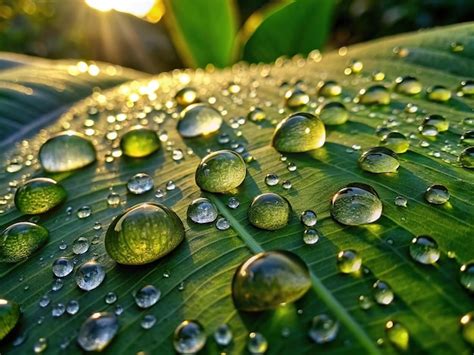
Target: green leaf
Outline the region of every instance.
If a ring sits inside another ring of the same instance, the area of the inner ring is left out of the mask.
[[[474,214],[472,198],[474,172],[460,167],[457,161],[460,134],[469,128],[463,118],[472,116],[473,99],[455,95],[446,104],[428,101],[424,92],[412,97],[392,93],[392,104],[383,107],[358,105],[350,102],[360,89],[372,85],[372,73],[377,70],[385,73],[385,84],[390,86],[399,75],[415,75],[426,88],[435,84],[443,84],[455,93],[460,81],[474,77],[473,23],[384,39],[350,48],[345,56],[334,53],[302,61],[280,61],[277,66],[241,66],[217,72],[176,72],[134,82],[104,93],[106,100],[88,99],[77,104],[43,132],[4,153],[3,166],[16,157],[35,156],[45,138],[66,127],[83,132],[85,119],[94,119],[94,140],[98,153],[98,162],[79,171],[56,177],[67,190],[69,198],[65,205],[39,218],[38,223],[50,231],[50,242],[26,262],[0,265],[1,295],[22,305],[23,318],[15,334],[28,334],[20,347],[12,346],[14,335],[0,345],[1,352],[28,352],[40,337],[47,337],[50,353],[60,352],[60,345],[69,342],[68,353],[80,353],[75,341],[75,332],[89,315],[98,311],[114,311],[116,305],[108,305],[103,301],[106,292],[115,291],[124,312],[119,318],[120,332],[107,349],[107,353],[128,354],[143,351],[151,353],[173,353],[172,335],[175,328],[183,319],[199,319],[209,336],[204,353],[219,353],[211,334],[219,324],[228,322],[234,333],[232,353],[244,353],[249,331],[260,331],[269,340],[269,353],[396,353],[384,335],[384,325],[390,320],[401,322],[410,332],[409,353],[466,354],[471,352],[460,331],[459,318],[472,309],[472,296],[459,284],[459,266],[473,259],[474,241],[471,237]],[[217,231],[214,226],[196,225],[186,219],[186,209],[192,200],[202,195],[194,181],[194,172],[201,158],[210,150],[222,149],[215,136],[183,140],[176,131],[175,108],[169,105],[175,93],[185,85],[197,88],[201,101],[209,100],[225,114],[226,123],[221,129],[256,159],[248,165],[248,175],[235,196],[241,203],[235,211],[226,207],[229,196],[206,193],[233,227],[226,231]],[[332,79],[342,83],[344,101],[351,109],[350,120],[343,125],[327,128],[327,143],[321,148],[307,153],[289,154],[285,163],[270,145],[275,124],[288,114],[279,84],[303,79],[312,102],[317,102],[316,87],[320,80]],[[276,249],[290,250],[299,255],[310,267],[313,287],[301,300],[272,312],[249,314],[238,312],[233,306],[230,284],[236,268],[255,252]],[[105,231],[113,218],[126,208],[142,201],[158,201],[173,209],[185,223],[186,240],[171,253],[155,263],[139,267],[119,267],[106,254],[103,243]],[[170,151],[165,149],[145,159],[131,160],[120,157],[110,161],[110,154],[117,144],[104,138],[107,131],[144,122],[144,116],[151,128],[167,130],[173,149],[194,150],[178,163],[172,160]],[[338,224],[329,216],[330,199],[339,188],[353,182],[369,183],[379,194],[384,207],[381,220],[367,226],[349,227]],[[399,155],[401,166],[397,174],[375,175],[359,169],[357,145],[365,149],[380,144],[375,129],[386,125],[412,136],[410,151]],[[247,222],[247,209],[256,194],[267,191],[278,192],[289,200],[295,210],[291,223],[281,230],[271,232],[255,229]],[[84,293],[77,288],[72,275],[64,278],[64,288],[51,293],[52,276],[51,263],[59,256],[72,256],[78,265],[95,257],[108,271],[104,283],[95,290]],[[1,202],[0,226],[31,219],[19,213],[12,204],[12,187],[29,177],[45,175],[34,162],[15,173],[0,172]],[[307,334],[311,317],[324,312],[340,320],[341,328],[335,341],[322,346],[311,343]],[[418,235],[431,235],[440,245],[441,259],[433,266],[420,265],[411,259],[408,249],[412,238]],[[152,192],[137,196],[126,193],[126,181],[139,171],[153,175],[156,188],[165,189],[166,181],[173,180],[178,187],[159,199]],[[374,305],[364,312],[357,303],[360,295],[372,296],[372,285],[378,278],[387,282],[396,294],[390,306]],[[443,114],[450,122],[450,129],[432,140],[417,135],[417,126],[426,114]],[[362,257],[365,271],[358,276],[343,275],[337,270],[336,253],[345,249],[355,249]],[[305,245],[298,215],[307,208],[318,212],[318,230],[324,235],[316,245]],[[140,310],[134,303],[133,292],[147,284],[153,284],[163,292],[160,300],[152,309]],[[423,197],[424,190],[433,183],[446,185],[451,194],[449,203],[437,206],[428,204]],[[81,308],[78,314],[52,318],[51,307],[59,302],[65,304],[72,299],[79,300]],[[268,119],[260,124],[249,121],[235,129],[235,118],[246,115],[252,106],[262,106]],[[282,180],[291,180],[293,187],[289,190],[265,185],[264,178],[267,173],[277,173]],[[71,244],[80,236],[86,236],[92,243],[88,253],[78,256],[72,255]],[[365,67],[359,75],[345,76],[344,69],[352,58],[361,60]],[[139,325],[145,314],[154,314],[158,321],[150,331],[143,330]],[[111,190],[120,194],[123,204],[118,208],[108,207],[106,199]],[[88,204],[93,212],[89,218],[77,219],[76,210]],[[226,88],[230,80],[241,86],[239,94],[229,94]],[[53,302],[46,308],[39,307],[38,300],[47,293]],[[126,112],[127,120],[109,123],[107,117]],[[449,46],[455,41],[464,44],[464,52],[452,53]],[[394,198],[402,195],[409,201],[406,208],[395,206]],[[403,111],[408,102],[419,107],[415,115]],[[393,54],[394,47],[403,47],[404,58]],[[289,160],[299,168],[292,173],[286,169]],[[100,113],[92,117],[88,112],[98,105]],[[385,339],[383,346],[375,345],[378,338]],[[287,338],[281,335],[287,328],[290,333]],[[159,123],[165,111],[165,122]]]
[[[166,23],[169,27],[172,39],[185,64],[191,67],[204,67],[208,64],[212,64],[218,67],[223,67],[228,66],[234,62],[235,53],[233,49],[237,28],[237,16],[235,6],[233,1],[212,0],[165,0],[166,10],[165,19]]]
[[[295,0],[279,4],[270,9],[267,13],[253,15],[248,19],[248,24],[252,24],[257,21],[256,17],[263,17],[260,24],[249,37],[244,45],[243,52],[243,60],[254,63],[259,62],[271,62],[283,55],[290,56],[298,54],[308,55],[310,51],[316,49],[321,49],[325,43],[329,32],[333,7],[335,2],[332,0]]]
[[[0,53],[0,124],[2,128],[0,132],[0,148],[4,148],[15,142],[36,132],[41,128],[56,119],[59,115],[67,110],[71,104],[90,95],[95,87],[99,89],[113,87],[120,83],[142,76],[139,72],[104,63],[93,63],[101,72],[92,74],[78,72],[77,61],[68,60],[58,61],[53,61],[14,54]]]

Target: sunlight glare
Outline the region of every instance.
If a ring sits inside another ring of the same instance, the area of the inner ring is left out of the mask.
[[[156,0],[137,0],[133,1],[127,0],[85,0],[85,3],[89,6],[95,9],[100,11],[105,12],[113,10],[126,13],[142,18],[146,16],[152,9],[155,4]]]

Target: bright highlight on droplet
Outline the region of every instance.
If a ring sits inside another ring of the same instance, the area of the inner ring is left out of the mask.
[[[156,23],[160,20],[164,13],[164,6],[160,0],[137,0],[133,1],[127,0],[84,0],[87,5],[99,11],[106,12],[113,10],[120,12],[127,13],[137,17],[146,19],[147,21]]]

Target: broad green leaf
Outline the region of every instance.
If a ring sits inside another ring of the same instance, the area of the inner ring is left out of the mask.
[[[15,334],[0,345],[1,352],[29,352],[40,337],[46,337],[50,353],[60,352],[63,344],[71,354],[81,352],[75,341],[75,333],[86,318],[96,311],[114,311],[117,305],[123,307],[118,334],[106,351],[113,354],[148,353],[173,353],[172,335],[175,328],[183,319],[199,319],[209,335],[204,353],[220,352],[211,335],[219,324],[227,322],[235,333],[231,353],[244,353],[248,332],[259,331],[269,340],[269,353],[396,353],[383,332],[388,320],[401,322],[410,332],[409,353],[466,354],[471,352],[460,331],[459,318],[472,309],[472,296],[459,283],[459,266],[473,259],[474,241],[471,237],[474,212],[472,200],[473,172],[459,166],[457,158],[462,148],[458,143],[461,133],[468,128],[465,117],[473,117],[472,98],[456,95],[459,83],[474,76],[473,23],[379,40],[353,47],[343,57],[336,53],[255,66],[238,65],[233,68],[215,72],[191,71],[176,72],[126,84],[78,103],[38,135],[5,152],[3,166],[16,157],[37,156],[40,145],[49,136],[67,127],[84,133],[86,118],[94,121],[92,138],[98,151],[98,162],[82,170],[54,177],[67,189],[69,200],[58,209],[40,217],[38,223],[50,230],[51,238],[48,244],[28,260],[17,264],[0,266],[1,296],[22,304],[23,318]],[[258,251],[276,249],[289,250],[299,255],[310,267],[313,287],[301,300],[272,312],[248,314],[235,310],[231,296],[231,281],[237,266]],[[142,201],[161,202],[175,211],[185,224],[186,238],[172,253],[152,264],[136,267],[117,266],[106,254],[103,243],[105,231],[113,219],[126,208]],[[302,79],[313,106],[317,103],[316,87],[320,80],[337,80],[343,87],[343,100],[351,110],[349,121],[343,125],[327,128],[327,142],[322,148],[307,153],[287,154],[285,163],[270,145],[275,125],[290,113],[284,104],[282,82],[293,82]],[[240,143],[256,159],[248,164],[248,175],[235,196],[241,203],[236,210],[226,207],[229,196],[201,193],[194,182],[194,170],[207,151],[229,147],[234,143]],[[216,136],[194,139],[181,139],[176,130],[174,94],[185,86],[195,87],[202,101],[208,101],[223,114],[226,122],[220,130],[232,136],[232,144],[218,144]],[[370,225],[355,227],[342,226],[329,217],[330,200],[340,187],[353,182],[370,184],[379,194],[384,207],[381,219]],[[377,70],[385,73],[383,84],[390,86],[399,75],[415,75],[425,88],[442,83],[454,93],[447,103],[428,102],[424,93],[411,97],[393,93],[391,104],[383,107],[358,105],[351,102],[360,89],[372,85],[372,73]],[[399,155],[401,166],[397,174],[375,175],[362,171],[357,164],[360,150],[380,144],[375,130],[380,126],[391,127],[410,136],[411,150]],[[105,133],[139,123],[168,132],[169,140],[159,152],[145,159],[133,160],[110,156],[119,143],[105,139]],[[247,222],[247,209],[256,194],[275,191],[289,199],[294,211],[290,224],[279,231],[267,232],[254,228]],[[103,285],[90,292],[79,291],[72,276],[65,277],[62,290],[52,292],[51,264],[58,256],[71,256],[78,265],[95,258],[105,266],[107,275]],[[30,176],[46,176],[35,160],[15,173],[0,172],[1,202],[0,226],[31,219],[22,215],[11,205],[14,188]],[[192,200],[203,195],[211,199],[233,227],[221,232],[213,226],[196,225],[186,219],[186,209]],[[324,312],[339,320],[341,328],[335,341],[321,346],[312,343],[307,334],[312,317]],[[441,259],[433,266],[419,265],[410,256],[408,250],[412,237],[429,234],[439,243]],[[372,285],[378,279],[388,282],[395,294],[394,302],[387,306],[373,305],[368,311],[360,308],[358,298],[363,294],[372,299]],[[363,258],[364,271],[358,276],[342,275],[336,266],[336,254],[343,249],[355,249]],[[167,192],[160,199],[152,192],[138,196],[127,193],[126,181],[139,171],[153,175],[156,188]],[[450,122],[450,129],[432,140],[418,135],[417,127],[426,114],[443,114]],[[320,217],[316,228],[324,235],[316,245],[305,245],[299,215],[305,209],[313,209]],[[140,310],[134,303],[133,292],[147,284],[153,284],[161,290],[162,297],[152,309]],[[446,185],[451,194],[449,202],[438,206],[428,204],[423,197],[425,189],[433,183]],[[81,309],[75,316],[51,317],[52,305],[78,300]],[[249,120],[237,128],[236,118],[247,115],[252,106],[262,107],[268,119],[257,124]],[[79,256],[72,255],[72,242],[80,236],[85,236],[92,242],[89,252]],[[291,180],[292,188],[286,191],[280,184],[271,188],[263,182],[267,173],[279,174],[280,181]],[[344,70],[352,59],[361,60],[365,67],[359,75],[345,75]],[[139,326],[145,314],[155,314],[157,324],[147,332]],[[106,199],[112,190],[120,195],[123,203],[117,208],[108,207]],[[84,205],[92,207],[92,216],[79,220],[75,212]],[[104,296],[111,291],[117,292],[118,300],[113,306],[104,303]],[[171,158],[173,149],[183,149],[185,159],[177,162]],[[409,201],[406,208],[395,206],[396,196],[404,196]],[[227,89],[229,82],[239,83],[241,91],[231,95]],[[42,309],[37,302],[48,293],[52,304]],[[464,44],[464,51],[455,53],[450,50],[452,41]],[[403,111],[408,103],[418,106],[418,113],[410,114]],[[28,336],[17,348],[11,344],[18,334]],[[287,162],[295,163],[298,170],[291,172],[287,169]],[[127,120],[111,121],[120,113],[125,113]],[[176,189],[166,191],[166,184],[174,180]],[[91,117],[90,108],[99,108],[100,114]],[[402,48],[404,56],[394,55],[394,48]]]
[[[68,60],[62,61],[53,61],[17,55],[2,53],[0,57],[0,126],[0,147],[5,147],[25,137],[34,133],[40,128],[53,121],[73,103],[91,94],[94,89],[108,88],[143,75],[135,71],[104,63],[94,63],[92,68],[84,62],[80,69],[77,61]],[[92,69],[91,74],[87,71]]]
[[[170,1],[166,0],[166,9],[165,20],[168,26],[175,45],[185,64],[191,67],[204,67],[208,64],[212,64],[218,67],[223,67],[228,66],[234,62],[234,42],[237,29],[237,18],[236,9],[233,1],[211,0],[174,0]]]
[[[251,15],[243,31],[250,31],[249,27],[254,27],[256,22],[261,22],[258,26],[249,36],[244,45],[243,52],[243,59],[249,62],[271,62],[284,55],[291,56],[297,54],[307,55],[311,51],[315,49],[321,49],[324,45],[328,35],[331,22],[332,11],[335,2],[331,0],[294,0],[275,5],[262,14],[258,13]]]

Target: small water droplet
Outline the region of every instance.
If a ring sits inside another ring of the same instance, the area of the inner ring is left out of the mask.
[[[181,354],[193,354],[198,352],[205,346],[207,338],[203,327],[198,321],[192,320],[186,320],[181,323],[178,326],[175,330],[173,338],[173,344],[176,351]]]
[[[275,193],[266,193],[256,196],[253,200],[248,211],[248,218],[251,224],[259,228],[269,230],[276,230],[285,227],[288,223],[291,213],[291,207],[287,199]]]
[[[388,148],[382,147],[373,147],[363,152],[359,159],[359,164],[362,169],[369,172],[374,173],[392,173],[396,172],[400,164],[397,155],[393,151]]]
[[[75,280],[78,287],[85,291],[89,291],[94,289],[98,287],[103,281],[106,275],[105,271],[102,265],[94,261],[88,261],[79,267],[75,275]]]
[[[52,269],[54,275],[59,278],[68,276],[72,271],[73,269],[73,264],[68,258],[64,257],[60,257],[53,262]]]
[[[265,180],[266,185],[270,186],[274,186],[278,184],[279,182],[279,176],[275,174],[271,173],[266,175]]]
[[[160,141],[155,131],[141,126],[134,126],[127,132],[122,136],[120,142],[120,146],[121,150],[125,156],[133,158],[142,158],[150,155],[156,151],[160,148]]]
[[[385,326],[386,335],[388,339],[393,345],[399,349],[404,351],[408,349],[409,345],[409,333],[407,329],[403,325],[398,322],[394,321],[388,321]]]
[[[106,304],[114,304],[117,300],[118,297],[117,296],[115,292],[111,291],[106,294],[104,298]]]
[[[294,88],[296,89],[288,90],[285,94],[286,106],[291,109],[295,110],[304,108],[309,102],[310,98],[309,97],[303,90],[299,88]]]
[[[469,147],[465,149],[460,153],[459,157],[459,161],[462,166],[463,167],[469,169],[474,169],[474,145],[473,147]]]
[[[368,296],[364,295],[360,295],[358,299],[359,305],[361,309],[366,310],[370,309],[371,308],[373,304],[372,300]]]
[[[90,217],[92,213],[92,210],[90,206],[86,205],[82,206],[77,210],[77,217],[80,219],[84,219]]]
[[[34,343],[33,348],[34,353],[42,353],[46,350],[48,346],[48,342],[46,338],[42,337],[41,337]]]
[[[342,87],[336,82],[332,80],[329,80],[324,82],[320,82],[318,85],[318,90],[317,92],[319,96],[327,97],[331,97],[338,96],[342,93]]]
[[[66,308],[66,312],[70,315],[74,315],[77,314],[80,308],[80,305],[78,301],[76,300],[70,300],[67,304]]]
[[[474,346],[474,312],[470,312],[466,314],[460,319],[460,322],[463,339],[472,346]]]
[[[381,144],[386,147],[390,149],[394,152],[398,154],[400,154],[404,153],[408,150],[410,145],[409,141],[406,137],[406,136],[401,133],[397,132],[389,132],[388,134],[384,135],[381,141]]]
[[[219,217],[216,222],[216,228],[221,231],[222,231],[226,230],[230,228],[230,224],[228,220],[227,219],[223,217]]]
[[[187,210],[187,217],[195,223],[201,224],[210,223],[214,222],[218,216],[218,212],[216,207],[209,199],[205,198],[199,198],[192,201]]]
[[[302,224],[307,227],[312,227],[316,225],[317,221],[317,216],[315,212],[311,210],[306,210],[302,212],[300,218]]]
[[[387,305],[391,304],[394,298],[394,294],[392,290],[388,284],[383,281],[379,280],[378,280],[373,284],[374,298],[378,304],[383,305]]]
[[[463,286],[468,290],[472,292],[474,292],[474,262],[470,262],[462,265],[460,269],[460,281]]]
[[[437,262],[440,256],[440,252],[438,246],[436,242],[432,237],[428,236],[420,236],[413,238],[409,249],[411,257],[416,261],[422,264],[433,264]]]
[[[318,230],[309,228],[311,229],[307,229],[304,231],[303,240],[305,244],[310,245],[316,244],[319,241],[320,237],[320,233]]]
[[[408,202],[406,198],[402,196],[397,196],[394,201],[395,205],[398,207],[407,207],[407,204]]]
[[[450,195],[448,190],[445,186],[441,185],[436,185],[436,184],[428,187],[424,195],[426,201],[432,204],[438,205],[446,203],[449,199]]]
[[[14,329],[18,322],[21,314],[20,308],[19,304],[15,302],[0,298],[0,325],[1,323],[0,332],[0,340],[2,340]]]
[[[407,95],[414,95],[419,94],[422,90],[422,85],[417,78],[416,78],[412,76],[405,76],[403,77],[398,77],[395,81],[395,90],[399,93]]]
[[[73,242],[72,249],[73,253],[77,255],[81,255],[85,253],[89,250],[89,242],[87,238],[83,237],[79,237]]]
[[[232,209],[237,209],[239,207],[240,203],[240,202],[237,198],[233,197],[231,197],[228,199],[227,206]]]
[[[156,323],[157,320],[155,316],[150,314],[144,316],[140,324],[142,328],[147,330],[152,328]]]
[[[206,136],[219,130],[223,122],[223,119],[221,113],[210,106],[203,104],[192,104],[184,109],[181,113],[177,128],[182,137],[189,138],[200,136]]]
[[[310,329],[308,333],[309,337],[317,344],[322,344],[327,343],[333,341],[336,337],[338,333],[339,329],[339,324],[337,321],[325,314],[316,315],[312,320]]]
[[[181,89],[175,94],[175,99],[178,105],[185,107],[197,102],[198,100],[198,95],[195,89],[190,87],[185,87]]]
[[[143,173],[139,173],[137,174],[136,174],[128,180],[127,184],[127,188],[129,192],[134,194],[139,195],[143,194],[153,189],[154,188],[154,184],[153,179],[150,175]]]
[[[93,314],[82,324],[77,337],[77,341],[83,350],[88,351],[101,351],[107,347],[117,333],[119,327],[118,320],[115,315],[107,312],[98,312]]]
[[[439,102],[445,102],[451,99],[451,91],[447,88],[445,86],[439,85],[435,85],[427,89],[427,96],[429,100]]]
[[[65,305],[61,303],[56,303],[52,308],[51,312],[52,316],[56,318],[61,317],[64,313],[66,309],[66,307]]]
[[[388,89],[382,85],[379,84],[371,86],[366,89],[362,89],[359,93],[358,99],[361,104],[368,105],[387,105],[391,103],[390,93]]]
[[[362,259],[356,251],[350,249],[341,251],[337,254],[337,265],[339,269],[342,273],[347,274],[358,272],[360,270],[362,263]]]
[[[145,308],[149,308],[156,304],[160,298],[161,294],[161,291],[152,285],[147,285],[142,288],[135,293],[134,296],[135,301],[138,307],[145,309]]]
[[[261,333],[255,332],[251,332],[248,337],[247,346],[247,350],[252,354],[263,354],[267,351],[268,347],[268,343],[266,339]]]
[[[219,346],[225,347],[229,345],[232,342],[233,336],[232,332],[230,328],[227,324],[222,324],[218,326],[213,335],[216,342]]]
[[[321,119],[325,125],[338,125],[343,124],[347,121],[349,117],[349,113],[344,104],[336,101],[331,101],[321,105],[317,108],[316,113]]]

